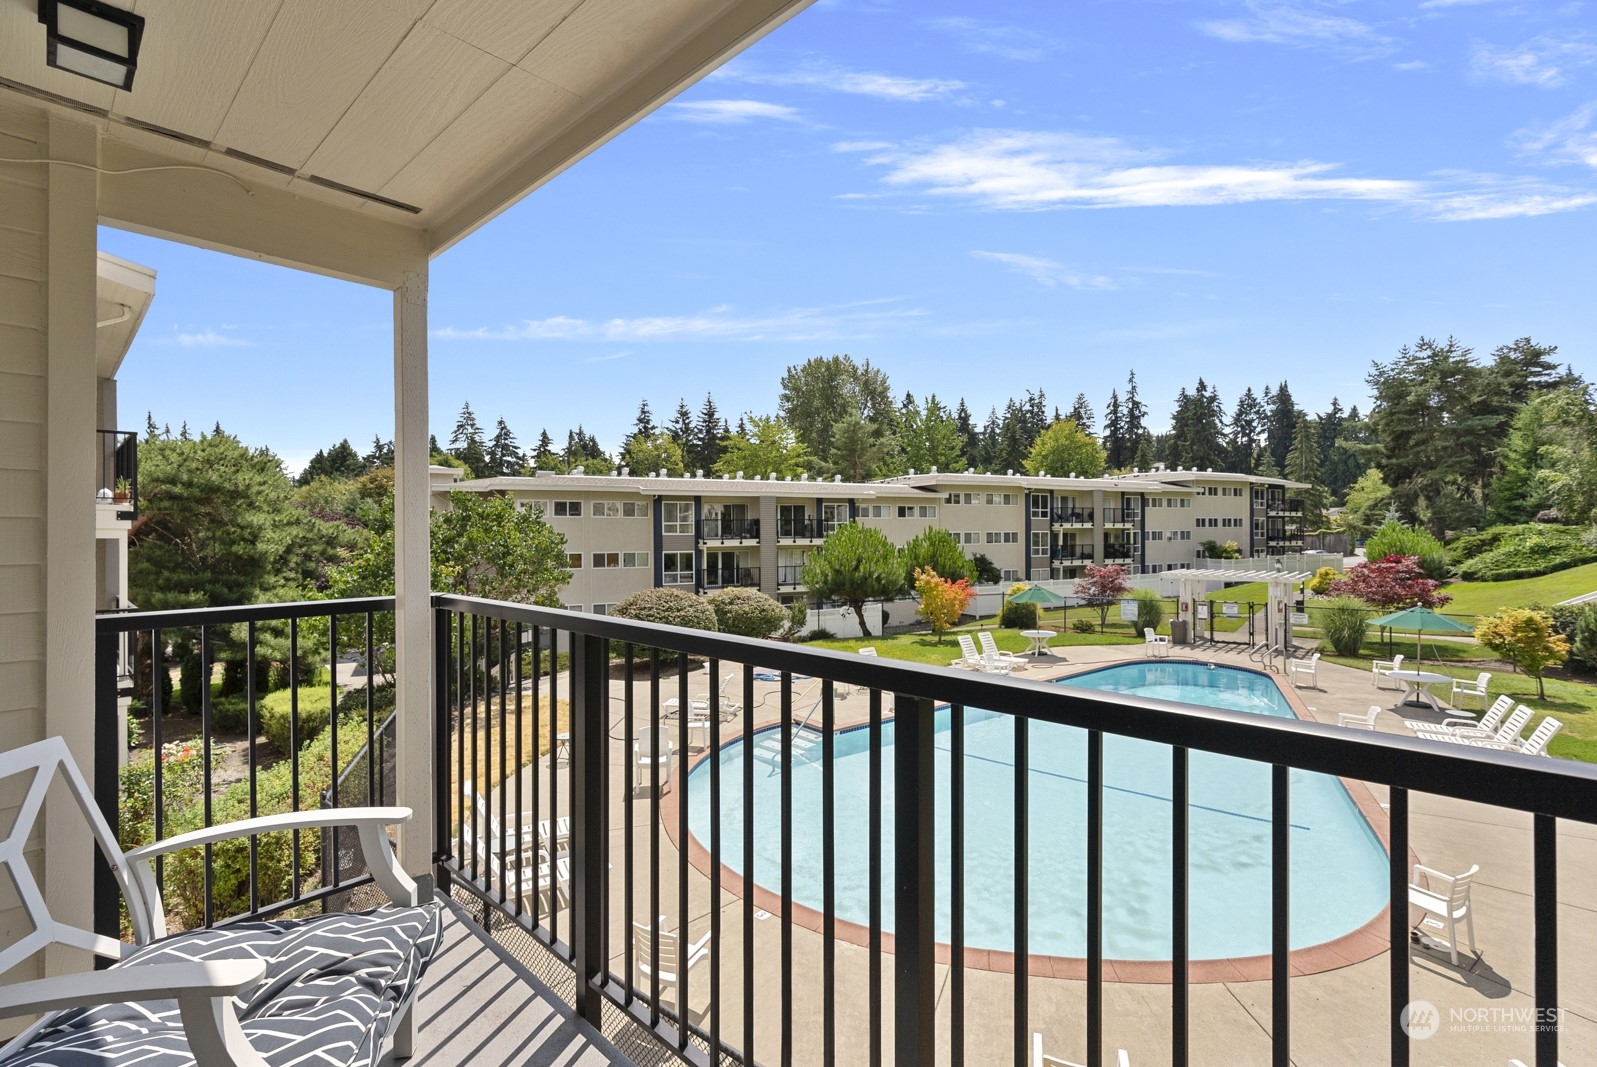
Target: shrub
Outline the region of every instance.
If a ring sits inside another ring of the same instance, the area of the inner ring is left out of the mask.
[[[1458,568],[1459,578],[1472,581],[1501,581],[1538,576],[1571,567],[1597,561],[1597,548],[1586,543],[1579,530],[1571,527],[1528,523],[1522,526],[1499,528],[1486,534],[1497,534],[1490,547],[1480,551]]]
[[[1140,588],[1133,591],[1132,596],[1136,603],[1137,616],[1136,625],[1138,633],[1146,629],[1157,630],[1164,618],[1164,607],[1162,598],[1152,589]]]
[[[1597,672],[1597,604],[1585,606],[1578,614],[1574,624],[1569,661],[1589,672]]]
[[[283,690],[266,695],[258,701],[259,727],[274,748],[285,757],[292,756],[290,715],[294,691]],[[298,690],[298,742],[301,747],[325,731],[329,720],[329,694],[326,686],[302,687]]]
[[[217,697],[212,699],[210,722],[213,730],[226,733],[241,733],[246,730],[248,711],[246,698],[242,695],[227,697]]]
[[[1027,602],[1015,602],[1006,599],[1000,617],[1000,626],[1005,628],[1024,629],[1036,629],[1038,624],[1038,605]]]
[[[1342,575],[1334,567],[1326,566],[1318,569],[1313,578],[1306,583],[1308,590],[1323,597],[1327,592],[1332,582]]]
[[[808,621],[808,604],[803,600],[794,600],[787,608],[787,616],[781,629],[777,635],[777,639],[784,641],[791,641],[796,640],[803,630]]]
[[[1318,609],[1317,613],[1320,629],[1336,654],[1349,657],[1358,655],[1365,637],[1368,620],[1368,608],[1355,597],[1342,596],[1334,598]]]
[[[713,610],[718,630],[723,633],[765,640],[776,633],[789,618],[789,611],[776,600],[756,589],[739,587],[731,587],[714,591],[704,598]]]
[[[821,640],[832,640],[836,639],[835,634],[824,628],[818,627],[803,635],[802,640],[806,642]]]
[[[1425,576],[1434,580],[1441,580],[1447,577],[1447,553],[1440,542],[1426,530],[1410,527],[1393,519],[1385,523],[1366,543],[1366,559],[1372,561],[1379,560],[1391,555],[1418,557]]]
[[[1091,634],[1095,632],[1096,628],[1090,619],[1083,618],[1079,618],[1071,623],[1070,627],[1073,632],[1083,634]]]
[[[917,612],[929,625],[940,644],[946,631],[956,625],[976,595],[967,578],[951,580],[941,576],[929,566],[920,569],[916,574],[915,589],[921,600]]]
[[[716,613],[706,599],[680,589],[666,588],[655,588],[640,591],[627,597],[613,607],[609,613],[614,616],[642,622],[711,631],[718,629]]]
[[[972,554],[971,562],[975,575],[975,581],[979,584],[996,584],[1002,580],[1001,571],[993,561],[986,555],[982,553]]]
[[[1526,609],[1506,609],[1497,614],[1480,619],[1476,629],[1476,639],[1485,647],[1497,653],[1527,675],[1538,680],[1538,695],[1545,700],[1545,689],[1542,677],[1546,668],[1563,662],[1570,649],[1570,642],[1554,630],[1552,618],[1547,613]]]

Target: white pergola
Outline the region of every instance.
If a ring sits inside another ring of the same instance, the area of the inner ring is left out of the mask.
[[[1293,601],[1292,588],[1312,578],[1312,572],[1268,568],[1255,570],[1189,570],[1179,572],[1179,598],[1178,619],[1187,621],[1189,634],[1195,634],[1197,626],[1197,608],[1204,584],[1216,581],[1243,583],[1263,582],[1267,584],[1267,601],[1265,643],[1272,646],[1279,645],[1289,652],[1291,645],[1291,626],[1287,614]]]

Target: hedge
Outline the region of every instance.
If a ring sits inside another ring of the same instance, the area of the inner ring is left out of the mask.
[[[1524,526],[1501,528],[1474,537],[1481,539],[1465,547],[1473,550],[1485,543],[1486,534],[1492,534],[1491,547],[1479,552],[1458,567],[1458,577],[1470,581],[1501,581],[1533,577],[1597,561],[1597,548],[1587,541],[1578,528],[1547,524],[1529,524]]]

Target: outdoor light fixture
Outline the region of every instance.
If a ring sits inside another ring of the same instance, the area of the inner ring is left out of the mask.
[[[125,90],[131,90],[145,18],[93,0],[39,0],[39,19],[47,28],[47,65]]]

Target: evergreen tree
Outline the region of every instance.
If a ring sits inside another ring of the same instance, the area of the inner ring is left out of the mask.
[[[1125,438],[1131,442],[1139,442],[1145,430],[1146,406],[1139,400],[1135,371],[1128,373],[1128,387],[1125,395],[1123,413]]]
[[[1036,435],[1031,433],[1031,413],[1029,405],[1023,405],[1012,399],[1007,404],[1002,418],[997,427],[989,468],[994,474],[1022,470]]]
[[[157,439],[159,435],[158,430],[153,418],[153,412],[147,411],[145,441],[153,441]]]
[[[1155,463],[1154,442],[1152,435],[1144,431],[1138,441],[1137,446],[1132,456],[1132,466],[1137,469],[1143,471],[1151,470]]]
[[[1249,474],[1254,473],[1262,435],[1267,416],[1266,409],[1249,386],[1238,399],[1230,421],[1230,432],[1227,440],[1229,453],[1226,469],[1234,473]]]
[[[318,451],[306,465],[295,484],[302,486],[319,478],[329,477],[340,480],[356,478],[365,471],[365,464],[346,438],[326,451]],[[219,425],[210,436],[223,435]]]
[[[696,435],[693,447],[685,457],[694,470],[711,470],[722,455],[727,428],[715,405],[712,394],[707,393],[696,422]]]
[[[680,400],[669,424],[665,428],[665,433],[677,444],[685,460],[692,451],[698,432],[691,409],[686,405],[685,398]]]
[[[1095,428],[1095,416],[1085,392],[1080,392],[1077,396],[1071,411],[1067,417],[1075,422],[1082,431],[1092,433]]]
[[[648,401],[645,397],[640,403],[632,436],[651,437],[656,433],[657,429],[654,423]]]
[[[1510,344],[1500,346],[1494,350],[1490,371],[1499,400],[1507,419],[1536,395],[1558,387],[1566,377],[1553,358],[1558,352],[1557,346],[1538,345],[1528,337],[1522,337]]]
[[[888,434],[879,424],[862,418],[856,411],[848,411],[833,427],[831,435],[831,457],[825,468],[832,474],[841,474],[845,481],[862,482],[877,476],[879,467],[888,452]]]
[[[531,458],[534,469],[541,470],[552,470],[559,469],[560,459],[553,447],[552,439],[546,428],[541,431],[539,439]]]
[[[475,442],[480,452],[483,444],[483,434],[468,401],[464,403],[450,440],[451,453],[457,455],[471,442]]]
[[[486,466],[491,476],[513,476],[520,472],[525,463],[525,459],[514,436],[502,416],[497,420],[496,431],[487,451]]]
[[[935,469],[941,472],[962,471],[968,464],[963,452],[963,439],[959,429],[957,416],[948,412],[934,393],[927,398],[924,406],[914,405],[901,415],[899,441],[906,467],[922,473]]]
[[[429,456],[436,456],[443,454],[443,450],[434,434],[429,434]]]
[[[1299,414],[1286,380],[1282,381],[1272,395],[1267,390],[1266,401],[1268,412],[1265,429],[1266,447],[1277,470],[1285,470],[1287,454],[1291,448]]]
[[[1313,420],[1305,413],[1301,413],[1293,435],[1293,445],[1288,454],[1285,475],[1288,479],[1306,483],[1308,487],[1300,492],[1304,507],[1304,529],[1310,531],[1317,531],[1324,527],[1327,496],[1320,479],[1322,462],[1319,447],[1319,434]]]
[[[384,468],[394,467],[395,462],[394,442],[390,441],[385,441],[378,435],[374,435],[371,450],[362,460],[365,470],[369,471]]]
[[[977,432],[970,412],[964,398],[961,398],[955,411],[955,425],[961,439],[960,451],[967,466],[975,466],[978,442]]]
[[[1189,394],[1184,388],[1180,390],[1172,423],[1171,456],[1177,464],[1200,470],[1217,468],[1224,469],[1227,451],[1223,442],[1223,410],[1218,392],[1210,389],[1200,376],[1195,392]]]
[[[1113,471],[1123,470],[1129,466],[1131,453],[1125,431],[1124,413],[1117,390],[1112,390],[1105,412],[1102,443],[1106,453],[1108,468]]]

